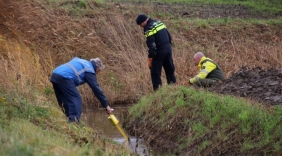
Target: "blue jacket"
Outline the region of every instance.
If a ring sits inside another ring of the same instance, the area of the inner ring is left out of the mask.
[[[66,79],[70,79],[74,81],[75,86],[78,86],[85,83],[86,82],[90,87],[95,95],[103,106],[105,109],[108,105],[108,101],[106,97],[100,87],[97,81],[95,70],[96,68],[96,64],[89,61],[76,57],[67,63],[61,65],[54,69],[50,81],[53,83],[58,83],[58,84],[62,82],[61,80],[65,78]]]
[[[73,80],[76,86],[78,86],[85,83],[85,78],[84,80],[85,72],[94,73],[95,73],[94,67],[93,66],[91,62],[87,60],[81,59],[77,57],[75,57],[69,62],[61,65],[54,70],[53,73],[55,73],[64,77],[65,78]]]

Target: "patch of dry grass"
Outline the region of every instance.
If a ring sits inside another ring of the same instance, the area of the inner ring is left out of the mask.
[[[75,4],[68,8],[64,8],[65,3],[47,3],[36,1],[12,1],[1,5],[7,8],[0,11],[1,15],[9,11],[2,22],[3,26],[8,29],[10,33],[4,33],[7,37],[11,36],[21,41],[31,48],[41,65],[44,78],[48,79],[53,69],[58,65],[69,61],[72,57],[77,56],[87,59],[95,57],[99,57],[106,63],[106,69],[98,75],[98,80],[102,89],[103,89],[111,104],[118,103],[123,103],[135,101],[145,94],[152,92],[152,88],[149,71],[146,65],[147,51],[145,43],[145,38],[142,33],[143,31],[135,22],[135,18],[139,13],[154,14],[154,7],[149,4],[143,5],[123,5],[119,3],[113,3],[101,5],[89,4],[87,8],[79,8],[78,12],[73,11],[78,9]],[[182,20],[172,16],[159,16],[151,18],[159,19],[164,22],[167,26],[173,38],[173,56],[176,69],[177,81],[184,81],[195,75],[198,71],[194,65],[192,59],[193,55],[198,51],[202,51],[209,57],[217,62],[223,69],[228,77],[238,70],[242,66],[246,66],[249,68],[260,66],[264,68],[269,67],[281,67],[281,31],[281,26],[261,24],[247,26],[244,24],[236,23],[232,25],[197,26],[197,21]],[[79,87],[85,103],[95,103],[99,106],[98,102],[87,85]],[[50,85],[49,81],[44,81],[44,85]],[[165,78],[164,71],[162,77],[165,85]]]
[[[20,91],[25,92],[33,87],[41,88],[41,90],[48,85],[48,80],[45,74],[40,62],[39,57],[36,52],[32,51],[26,46],[22,43],[7,40],[2,36],[0,36],[0,44],[1,46],[0,57],[2,64],[0,67],[1,72],[0,75],[0,80],[1,88],[5,90],[6,92],[10,92],[16,90],[22,90]]]

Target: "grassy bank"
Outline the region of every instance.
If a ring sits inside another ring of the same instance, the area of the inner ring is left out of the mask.
[[[29,94],[24,95],[19,92],[15,92],[7,94],[0,92],[0,155],[4,156],[27,155],[68,155],[72,156],[93,155],[101,156],[108,155],[129,155],[129,151],[120,145],[109,140],[103,137],[100,132],[92,129],[83,123],[79,124],[68,124],[64,114],[52,102],[47,100],[44,96],[39,94],[38,91],[34,90],[33,95]]]
[[[155,93],[142,98],[137,104],[130,108],[127,120],[127,129],[134,134],[140,135],[145,138],[148,142],[153,144],[158,148],[162,148],[176,154],[184,155],[189,153],[189,155],[208,155],[212,154],[243,155],[257,155],[279,154],[282,149],[282,142],[280,138],[282,134],[281,118],[282,114],[282,108],[279,106],[268,108],[256,103],[252,103],[245,99],[240,99],[230,96],[223,96],[208,92],[204,90],[197,90],[191,87],[177,86],[166,86]]]
[[[52,66],[52,61],[48,61],[50,57],[50,53],[44,52],[45,59],[40,61],[40,57],[37,52],[30,48],[23,42],[14,40],[0,35],[0,59],[2,63],[0,67],[1,71],[0,76],[0,141],[0,155],[6,156],[23,155],[68,155],[72,156],[83,155],[129,155],[130,151],[124,147],[104,137],[100,131],[88,127],[86,123],[76,124],[68,124],[63,112],[59,108],[55,98],[54,93],[49,81],[48,73],[48,67]],[[41,65],[42,62],[46,62],[44,69]]]

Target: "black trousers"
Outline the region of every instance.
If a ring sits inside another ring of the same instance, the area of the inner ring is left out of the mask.
[[[167,83],[167,84],[176,83],[176,78],[174,73],[175,71],[175,69],[172,57],[172,50],[171,45],[168,45],[161,49],[158,48],[156,56],[154,57],[152,61],[152,65],[150,69],[151,74],[151,78],[153,86],[153,89],[156,90],[162,85],[161,74],[162,68],[163,66],[166,75]]]

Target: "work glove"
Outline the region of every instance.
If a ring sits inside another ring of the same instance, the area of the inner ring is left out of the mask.
[[[147,63],[149,68],[151,68],[152,64],[152,58],[148,58]]]

